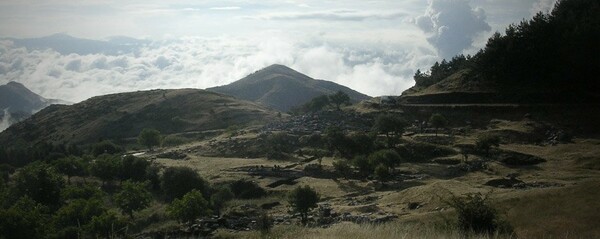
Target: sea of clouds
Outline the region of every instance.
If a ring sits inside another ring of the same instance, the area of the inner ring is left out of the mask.
[[[136,50],[122,54],[110,54],[99,52],[93,54],[61,53],[53,49],[29,49],[10,40],[0,41],[0,75],[5,82],[14,81],[20,82],[33,91],[47,98],[54,98],[77,102],[93,96],[118,92],[162,88],[204,88],[227,84],[272,64],[282,64],[315,78],[329,80],[352,88],[370,95],[398,94],[412,85],[412,76],[415,68],[426,68],[436,60],[435,50],[426,47],[418,48],[401,48],[396,50],[352,47],[329,43],[318,43],[297,40],[291,37],[270,33],[269,36],[206,38],[194,37],[171,40],[152,41],[144,45],[136,46]]]

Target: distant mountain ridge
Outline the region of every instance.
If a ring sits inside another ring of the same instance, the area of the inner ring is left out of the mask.
[[[221,93],[233,96],[237,98],[251,101],[259,103],[277,110],[286,112],[309,101],[313,98],[322,95],[332,94],[338,91],[346,93],[354,103],[372,98],[371,97],[341,85],[329,81],[321,80],[316,80],[308,76],[294,70],[284,65],[274,64],[249,75],[233,83],[223,86],[208,88],[207,90]]]
[[[60,33],[37,38],[4,38],[13,42],[17,47],[24,47],[30,50],[41,50],[52,49],[64,55],[73,54],[85,55],[92,54],[100,54],[115,55],[138,52],[140,47],[148,45],[151,41],[119,36],[112,37],[105,41],[103,40],[94,40],[74,37],[63,33]]]

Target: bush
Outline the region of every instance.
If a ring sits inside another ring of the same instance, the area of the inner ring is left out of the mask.
[[[268,193],[256,183],[254,182],[241,179],[241,180],[234,181],[234,182],[230,184],[230,188],[236,198],[246,199],[259,198],[264,196]]]
[[[369,160],[371,165],[383,165],[387,167],[391,170],[392,170],[401,163],[402,160],[400,156],[396,151],[390,149],[386,149],[384,150],[380,150],[370,155],[368,159]]]
[[[323,170],[322,165],[314,163],[312,163],[304,166],[303,171],[304,172],[309,175],[317,175],[323,172]]]
[[[373,128],[376,132],[385,134],[387,139],[388,147],[391,148],[395,146],[402,135],[406,127],[407,123],[404,119],[397,115],[389,114],[382,114],[377,117],[374,124]]]
[[[158,130],[152,129],[143,129],[140,133],[138,137],[138,143],[141,145],[146,146],[151,152],[155,146],[159,146],[161,142],[161,138],[160,133]]]
[[[91,223],[86,226],[87,230],[98,238],[118,238],[124,234],[126,225],[127,224],[124,218],[120,217],[117,212],[109,210],[98,216],[92,217]]]
[[[481,134],[483,135],[479,135],[476,141],[476,146],[475,146],[478,151],[482,153],[485,153],[485,155],[489,155],[489,152],[492,147],[493,146],[498,147],[500,143],[500,137],[496,135],[488,134]]]
[[[171,147],[181,145],[187,143],[189,140],[187,138],[174,135],[169,135],[165,137],[164,137],[162,141],[162,145],[167,147]]]
[[[30,198],[26,196],[18,200],[14,205],[7,209],[0,208],[0,237],[5,238],[43,238],[48,232],[48,217],[46,213],[48,209]]]
[[[73,176],[85,176],[86,172],[86,166],[84,162],[81,158],[73,156],[69,156],[71,157],[62,158],[54,161],[52,163],[57,170],[61,173],[67,175],[68,182],[70,182],[70,178]]]
[[[299,186],[291,191],[288,197],[289,203],[293,208],[295,212],[300,213],[303,225],[307,223],[308,213],[312,208],[316,208],[318,202],[320,198],[319,194],[313,189],[307,185],[303,187]]]
[[[216,211],[217,214],[220,214],[220,210],[224,207],[226,203],[234,198],[235,196],[230,187],[219,187],[211,196],[211,200],[213,207]]]
[[[14,187],[17,196],[27,196],[33,200],[44,205],[53,207],[60,205],[60,192],[64,187],[65,183],[62,175],[58,174],[54,168],[45,163],[35,162],[26,166],[18,171],[14,179]]]
[[[99,178],[103,181],[103,185],[113,180],[118,178],[121,173],[122,164],[119,156],[113,155],[104,154],[99,156],[95,159],[91,165],[91,171],[90,169],[92,175]]]
[[[263,211],[260,215],[257,221],[257,229],[264,235],[268,233],[270,233],[269,232],[273,226],[273,219],[267,213]]]
[[[352,169],[349,162],[346,160],[337,160],[333,162],[333,166],[335,170],[337,173],[345,178],[347,178],[352,175]]]
[[[76,226],[75,227],[88,224],[94,216],[99,216],[103,214],[106,210],[101,200],[96,198],[87,200],[85,199],[75,199],[69,202],[57,211],[54,216],[54,222],[56,228],[60,228],[72,226]]]
[[[374,168],[373,164],[372,164],[366,156],[360,155],[355,157],[354,157],[351,163],[358,169],[360,174],[365,177],[369,175],[373,172]]]
[[[100,142],[93,145],[92,149],[92,153],[95,157],[96,156],[103,154],[115,154],[124,152],[124,149],[118,146],[111,141],[109,140],[105,140]]]
[[[207,202],[200,191],[194,189],[186,194],[180,199],[176,199],[167,207],[167,211],[171,216],[175,218],[180,222],[192,222],[196,219],[202,216],[207,216],[212,213]]]
[[[147,169],[151,164],[148,160],[130,155],[128,155],[121,159],[121,163],[120,178],[122,180],[130,180],[139,182],[147,180]]]
[[[377,178],[378,179],[383,182],[389,181],[391,179],[391,175],[392,176],[388,167],[382,164],[380,164],[375,168],[374,173]]]
[[[99,199],[103,197],[106,194],[96,186],[91,184],[85,184],[81,185],[74,185],[65,187],[61,192],[61,200],[66,201],[77,199],[90,199],[94,198]]]
[[[115,195],[114,199],[117,205],[123,212],[129,215],[132,220],[133,218],[133,212],[141,210],[148,207],[152,201],[152,196],[146,188],[146,183],[138,183],[129,181],[125,181],[122,185],[121,191]]]
[[[430,124],[435,128],[435,134],[437,137],[438,129],[441,128],[445,128],[448,123],[447,119],[442,115],[437,113],[432,115],[431,116],[429,120]]]
[[[167,201],[171,201],[177,198],[180,198],[187,193],[195,189],[199,190],[201,192],[206,195],[208,187],[205,181],[197,172],[190,168],[184,167],[170,167],[165,170],[161,178],[161,187]]]
[[[512,230],[509,224],[499,218],[497,210],[490,205],[486,197],[479,193],[474,194],[468,194],[464,197],[460,198],[460,197],[453,196],[448,203],[452,207],[457,211],[457,227],[466,232],[470,232],[492,234],[496,232],[505,233],[511,233]]]

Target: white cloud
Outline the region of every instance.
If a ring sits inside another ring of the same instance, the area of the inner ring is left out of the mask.
[[[351,10],[328,10],[330,11],[310,12],[296,12],[278,13],[266,14],[258,16],[244,17],[250,19],[275,20],[314,20],[337,21],[354,21],[377,20],[392,20],[406,17],[408,14],[404,12],[371,12]]]
[[[486,21],[486,16],[485,11],[481,8],[472,8],[469,4],[469,0],[431,0],[425,14],[415,19],[415,24],[430,36],[427,39],[429,43],[436,47],[439,55],[443,58],[450,58],[472,47],[474,39],[483,33],[490,31],[491,27]]]
[[[212,7],[208,9],[213,10],[228,11],[235,10],[240,10],[241,8],[242,7],[234,6],[228,6],[224,7]]]

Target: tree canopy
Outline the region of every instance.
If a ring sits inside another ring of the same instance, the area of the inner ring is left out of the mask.
[[[154,129],[150,129],[146,128],[141,131],[138,137],[138,143],[142,145],[147,147],[151,152],[155,146],[159,146],[161,142],[161,136],[159,131]]]
[[[374,124],[373,129],[379,133],[385,134],[388,142],[388,147],[393,148],[401,136],[407,124],[405,120],[398,115],[390,114],[382,114],[377,117]]]
[[[307,185],[303,187],[299,186],[289,193],[289,202],[295,211],[301,214],[302,219],[301,219],[304,224],[307,222],[308,217],[308,213],[312,208],[316,208],[318,202],[320,198],[319,194],[313,189]]]
[[[210,210],[209,203],[205,199],[200,191],[194,189],[186,194],[180,199],[176,199],[167,207],[167,211],[171,216],[175,218],[181,222],[190,222],[202,216],[208,216],[213,212]]]
[[[171,167],[164,170],[161,180],[161,187],[165,195],[166,201],[171,201],[177,198],[181,197],[187,193],[195,189],[203,193],[207,192],[208,186],[205,181],[197,172],[190,168],[186,167]]]
[[[147,185],[143,183],[129,181],[125,181],[122,185],[120,192],[115,195],[115,201],[118,206],[123,212],[127,214],[133,219],[133,212],[141,210],[149,206],[152,200],[152,196],[150,192],[146,189]]]

